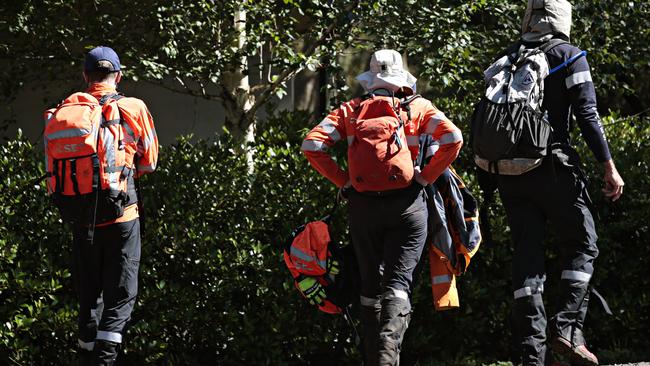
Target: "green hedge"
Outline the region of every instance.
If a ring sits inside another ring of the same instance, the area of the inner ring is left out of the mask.
[[[360,360],[343,318],[319,313],[304,302],[293,288],[278,249],[293,228],[306,221],[323,216],[332,205],[336,190],[310,168],[298,151],[308,116],[298,113],[286,113],[258,128],[254,173],[249,175],[245,157],[226,133],[210,142],[181,138],[175,145],[162,147],[158,172],[143,179],[147,219],[140,274],[141,290],[126,341],[123,361],[129,365],[152,364],[188,365],[203,364],[301,365],[306,364],[358,364]],[[35,364],[69,364],[75,357],[76,337],[75,332],[76,304],[69,270],[71,237],[46,197],[42,183],[34,181],[44,173],[39,149],[20,136],[1,147],[0,211],[3,216],[0,232],[0,363]],[[648,119],[621,122],[607,131],[620,170],[627,183],[625,196],[614,205],[601,202],[600,171],[588,169],[600,214],[599,228],[601,252],[594,281],[616,313],[610,318],[593,305],[587,323],[588,340],[606,361],[633,361],[646,357],[650,307],[647,272],[649,261],[647,256],[650,171],[647,163],[650,153]],[[415,314],[404,344],[404,364],[476,364],[510,359],[515,349],[510,340],[510,246],[500,206],[493,207],[494,245],[482,247],[467,275],[460,279],[461,309],[437,314],[433,309],[426,265],[420,276],[414,296]],[[549,244],[547,300],[551,311],[556,274],[555,248]],[[334,233],[345,241],[345,207],[341,207]],[[473,189],[477,189],[470,166],[458,166]]]

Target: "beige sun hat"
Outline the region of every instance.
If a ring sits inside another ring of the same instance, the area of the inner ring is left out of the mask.
[[[522,24],[522,39],[525,41],[547,41],[557,35],[562,36],[569,41],[572,21],[572,5],[566,0],[529,0],[524,16]]]
[[[357,76],[356,79],[366,91],[372,91],[378,89],[384,88],[392,91],[396,91],[401,88],[405,88],[414,91],[414,87],[417,79],[404,68],[402,58],[399,52],[388,49],[384,49],[375,52],[371,57],[369,70]]]

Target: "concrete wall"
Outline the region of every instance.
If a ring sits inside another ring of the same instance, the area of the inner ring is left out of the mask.
[[[119,85],[118,90],[128,96],[140,98],[146,102],[154,119],[160,144],[172,144],[179,135],[193,134],[197,138],[209,138],[220,131],[224,120],[223,108],[219,102],[177,93],[151,83],[125,80]],[[19,127],[32,142],[40,142],[43,128],[42,111],[54,106],[71,93],[85,88],[82,80],[65,83],[51,83],[47,84],[35,82],[22,87],[13,101],[0,109],[0,123],[11,120],[6,131],[0,131],[3,141],[14,138]],[[310,72],[303,72],[287,83],[289,93],[281,100],[272,100],[281,109],[300,109],[312,111],[318,111],[320,107],[319,82],[318,75]],[[265,119],[264,107],[258,114],[258,118]]]

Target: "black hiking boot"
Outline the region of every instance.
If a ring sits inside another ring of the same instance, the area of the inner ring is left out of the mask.
[[[566,335],[558,335],[551,337],[550,346],[553,351],[566,358],[570,362],[572,366],[598,366],[599,362],[596,356],[587,349],[584,338],[580,329],[573,329],[573,336],[571,340]]]

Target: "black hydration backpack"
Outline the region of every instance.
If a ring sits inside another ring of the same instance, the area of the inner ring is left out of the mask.
[[[548,154],[552,131],[546,112],[542,107],[544,92],[544,79],[552,73],[560,69],[584,54],[580,53],[550,71],[546,54],[550,49],[566,42],[562,40],[553,39],[538,47],[526,48],[520,42],[508,48],[505,55],[493,63],[484,73],[486,84],[486,93],[475,108],[471,123],[471,144],[476,165],[487,172],[504,175],[519,175],[531,170],[540,165],[544,157]]]

